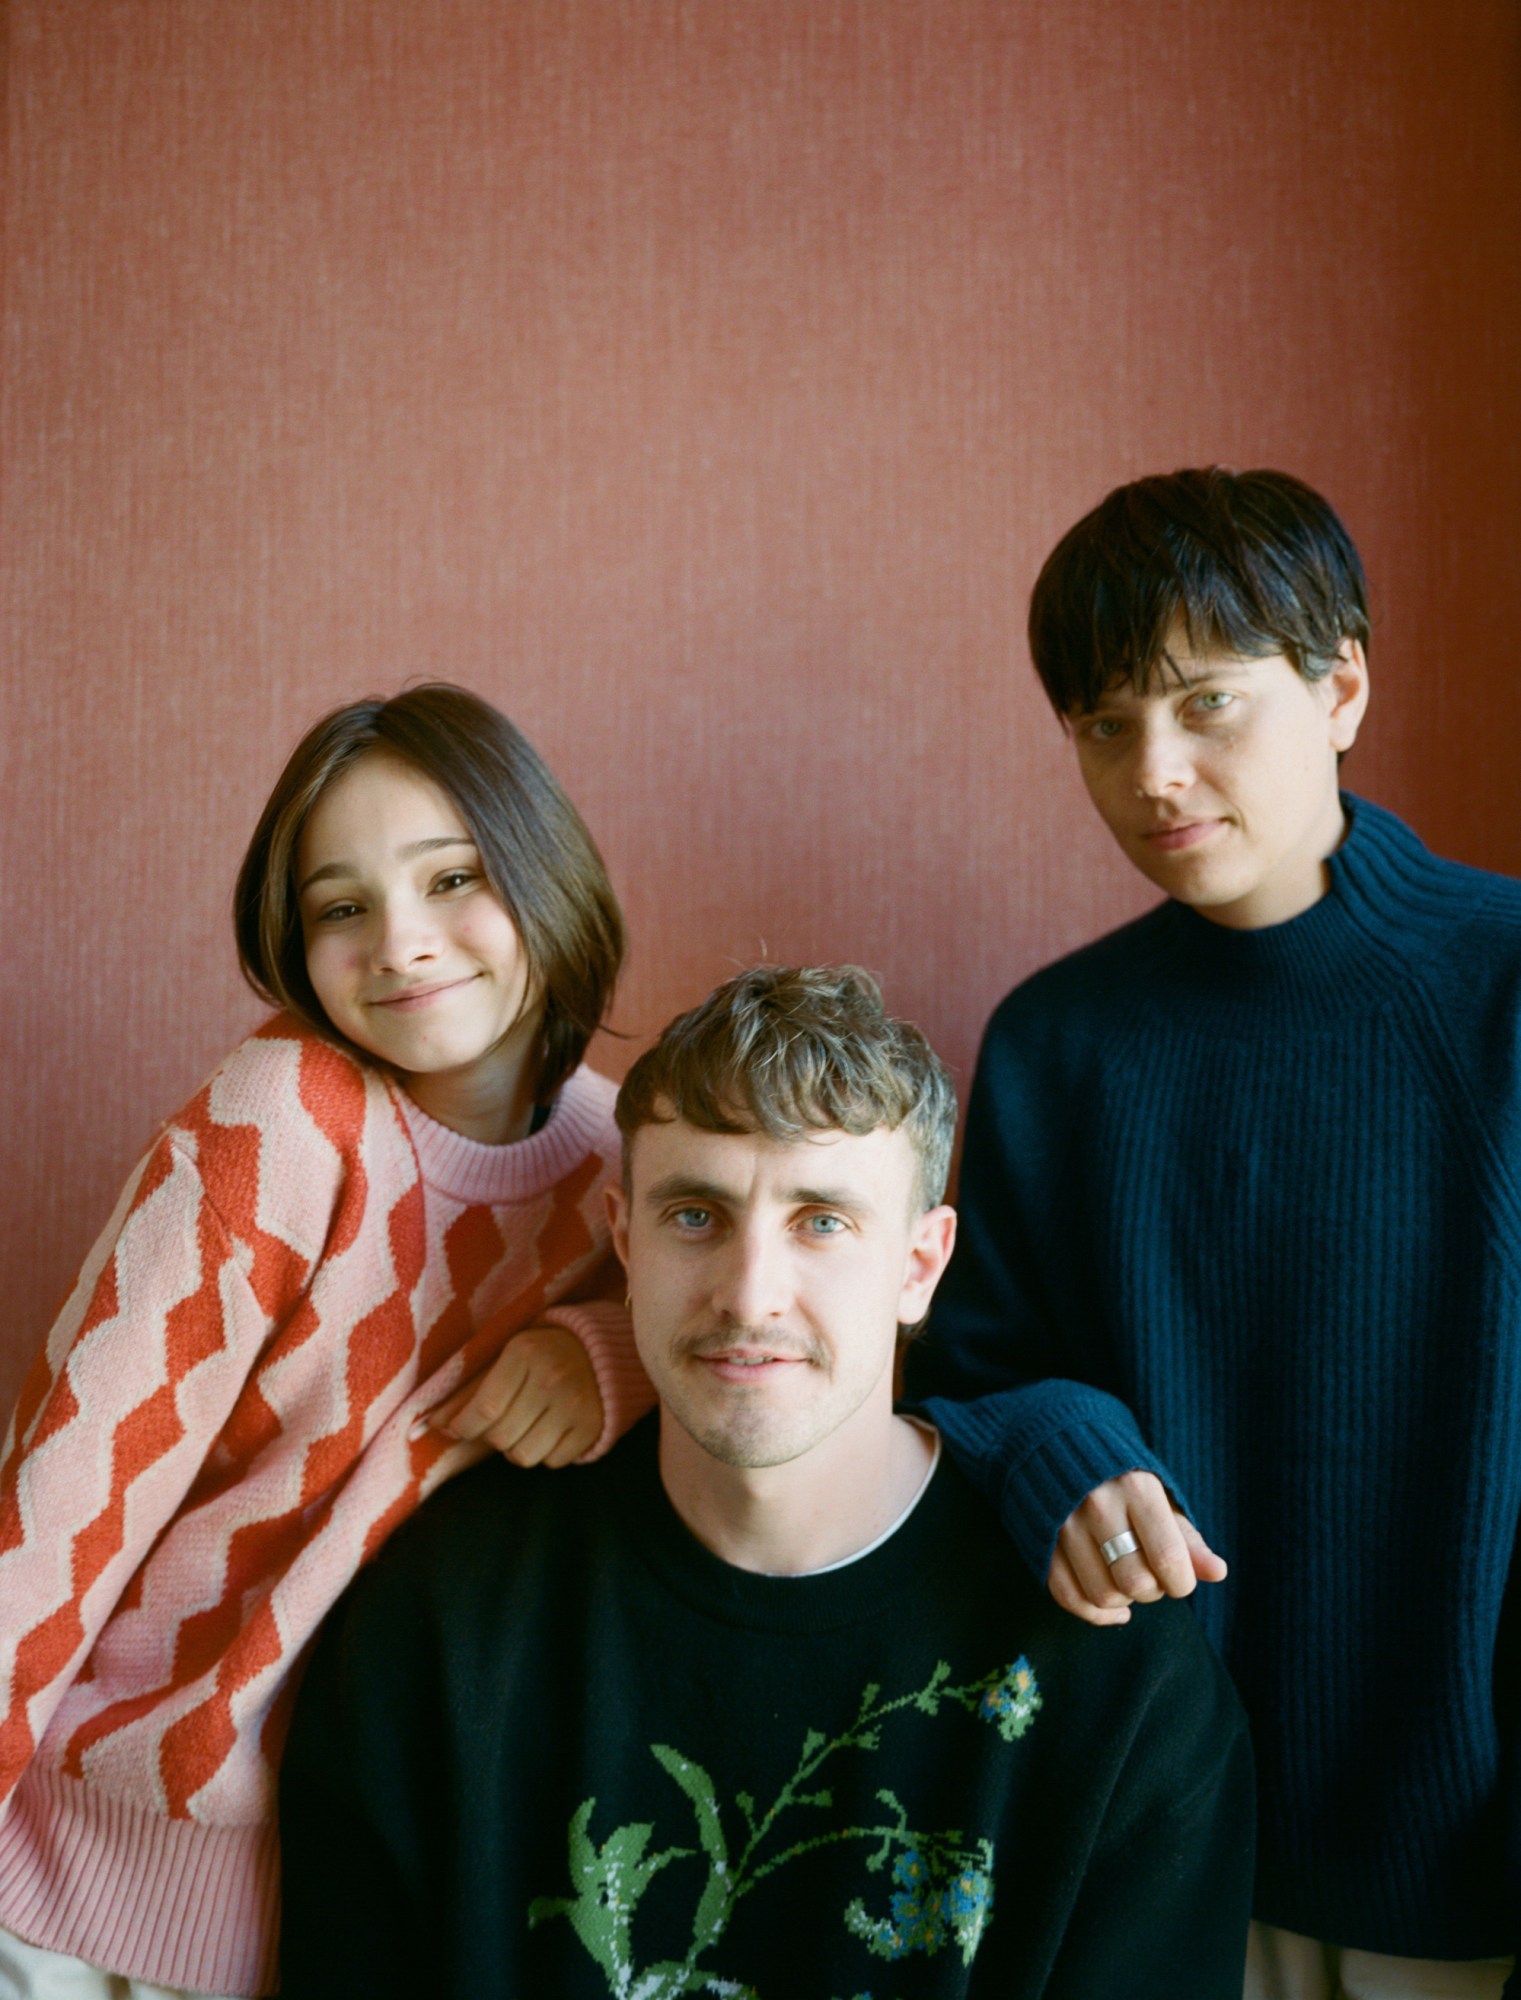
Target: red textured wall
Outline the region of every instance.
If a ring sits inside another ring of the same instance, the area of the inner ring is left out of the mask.
[[[234,973],[225,912],[236,857],[286,749],[317,710],[419,673],[466,680],[515,714],[565,777],[610,856],[636,939],[619,1020],[637,1042],[731,967],[760,955],[864,959],[964,1071],[988,1006],[1017,976],[1145,903],[1089,816],[1023,653],[1023,608],[1039,559],[1066,524],[1121,478],[1189,462],[1280,463],[1325,488],[1359,537],[1377,587],[1376,708],[1348,776],[1468,859],[1521,869],[1511,654],[1520,619],[1521,27],[1506,0],[500,0],[14,0],[8,14],[0,563],[5,670],[0,790],[6,1105],[0,1394],[3,1398],[147,1135],[257,1013]]]

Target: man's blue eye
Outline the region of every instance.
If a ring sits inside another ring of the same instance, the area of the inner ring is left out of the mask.
[[[674,1218],[678,1224],[685,1228],[699,1229],[705,1227],[711,1219],[710,1212],[702,1208],[688,1207],[676,1211]]]
[[[843,1219],[837,1215],[829,1214],[820,1214],[808,1218],[811,1233],[822,1235],[833,1235],[845,1227]]]

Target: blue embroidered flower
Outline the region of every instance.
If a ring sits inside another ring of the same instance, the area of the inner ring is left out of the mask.
[[[979,1718],[995,1724],[1004,1741],[1012,1741],[1023,1735],[1041,1704],[1036,1678],[1026,1657],[1021,1656],[998,1681],[985,1689],[977,1708]]]

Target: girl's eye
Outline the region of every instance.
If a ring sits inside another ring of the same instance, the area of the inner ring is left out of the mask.
[[[318,923],[327,924],[345,921],[358,912],[358,905],[351,902],[344,902],[328,906],[319,913],[316,919]]]
[[[1112,742],[1119,734],[1122,726],[1118,719],[1113,717],[1095,717],[1084,724],[1082,733],[1091,741],[1102,742]]]
[[[1232,692],[1225,690],[1210,690],[1199,694],[1195,699],[1195,708],[1207,713],[1217,713],[1232,704],[1236,698]]]
[[[465,870],[450,870],[436,880],[434,887],[436,891],[448,892],[472,883],[476,878],[472,872]]]

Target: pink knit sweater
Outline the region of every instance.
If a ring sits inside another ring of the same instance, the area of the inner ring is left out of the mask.
[[[360,1565],[436,1486],[484,1454],[416,1424],[421,1413],[486,1364],[517,1329],[545,1318],[571,1327],[587,1344],[607,1415],[595,1456],[649,1404],[608,1250],[602,1193],[619,1160],[611,1083],[582,1068],[565,1084],[543,1129],[517,1145],[482,1146],[429,1121],[393,1084],[289,1019],[277,1016],[235,1050],[163,1133],[134,1174],[24,1386],[0,1467],[0,1802],[0,1923],[31,1942],[158,1984],[245,1995],[273,1988],[278,1914],[274,1785],[296,1666],[319,1622]]]

